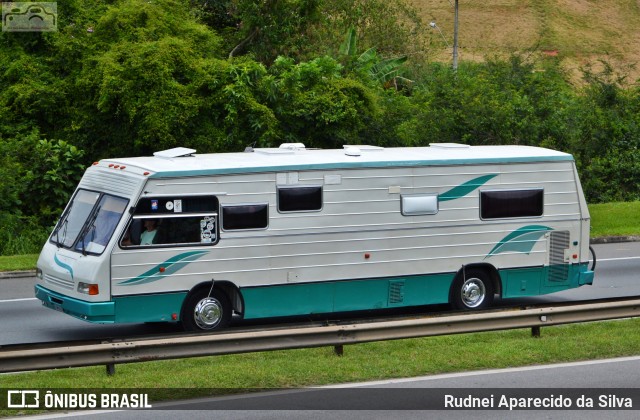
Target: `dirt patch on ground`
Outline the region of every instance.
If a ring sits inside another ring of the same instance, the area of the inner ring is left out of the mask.
[[[630,76],[629,80],[640,78],[640,0],[499,0],[459,1],[459,60],[479,61],[486,57],[505,56],[517,52],[530,54],[535,51],[540,57],[549,56],[550,51],[573,71],[588,63],[605,59]],[[453,0],[408,0],[420,13],[428,31],[424,34],[431,48],[430,56],[440,60],[450,60],[453,41],[453,31],[454,13]],[[449,45],[444,42],[440,33],[427,24],[432,21],[436,22]]]

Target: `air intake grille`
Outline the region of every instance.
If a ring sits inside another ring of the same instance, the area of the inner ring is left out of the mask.
[[[49,284],[57,286],[68,290],[73,290],[74,288],[74,281],[60,278],[50,275],[45,275],[44,278],[45,282]]]
[[[389,284],[389,303],[390,305],[403,303],[404,299],[404,281],[390,281]]]
[[[568,278],[568,272],[569,266],[565,259],[565,250],[569,248],[570,236],[569,231],[554,231],[550,233],[549,264],[549,282],[565,282]]]

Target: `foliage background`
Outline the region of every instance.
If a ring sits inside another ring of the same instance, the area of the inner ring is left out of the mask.
[[[389,146],[417,146],[437,142],[460,142],[470,144],[519,144],[549,147],[574,154],[589,202],[640,200],[640,92],[635,84],[605,61],[582,67],[580,82],[566,72],[557,57],[538,56],[524,49],[505,58],[487,58],[481,62],[462,61],[457,72],[433,59],[443,48],[425,35],[428,25],[408,3],[375,0],[67,0],[58,3],[58,32],[39,33],[0,32],[0,195],[0,255],[37,251],[87,165],[104,157],[148,155],[154,151],[183,145],[204,152],[242,151],[247,145],[275,146],[283,142],[303,142],[309,147],[330,148],[349,143]]]

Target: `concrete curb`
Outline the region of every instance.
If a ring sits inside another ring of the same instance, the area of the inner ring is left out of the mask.
[[[26,271],[12,271],[0,272],[0,280],[7,279],[24,278],[31,277],[35,277],[36,272],[34,271],[36,270],[28,270]]]
[[[636,242],[640,241],[640,236],[613,236],[609,237],[603,237],[595,238],[591,239],[590,244],[602,244],[613,243],[632,242]]]

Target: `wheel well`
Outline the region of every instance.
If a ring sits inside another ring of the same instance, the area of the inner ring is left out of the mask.
[[[236,285],[228,281],[214,281],[214,289],[222,291],[226,294],[230,301],[234,312],[240,314],[244,314],[244,301],[241,293]],[[187,297],[203,289],[209,290],[211,287],[211,281],[201,283],[193,287],[188,293]]]
[[[471,264],[461,267],[454,278],[454,282],[452,284],[459,278],[463,276],[465,270],[476,269],[484,271],[489,277],[491,281],[492,285],[494,289],[494,293],[501,297],[502,295],[502,284],[500,275],[497,269],[493,265],[486,263],[474,263],[476,264]]]

